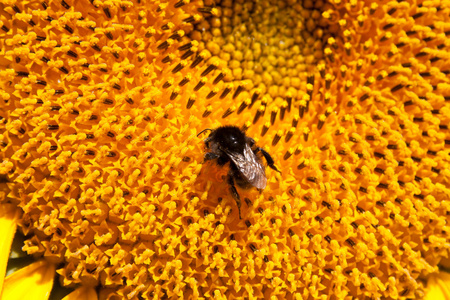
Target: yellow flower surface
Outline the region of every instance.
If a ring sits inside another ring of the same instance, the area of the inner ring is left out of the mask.
[[[49,297],[54,278],[55,270],[55,265],[43,260],[35,262],[6,277],[2,293],[2,299],[24,299],[37,300],[46,299]]]
[[[427,282],[428,291],[426,295],[425,300],[431,300],[450,299],[450,274],[447,272],[439,272],[439,273],[431,275]]]
[[[426,285],[419,279],[438,271],[439,261],[448,256],[450,209],[450,1],[347,1],[245,0],[98,1],[56,0],[23,1],[7,0],[0,3],[0,202],[20,208],[19,228],[27,237],[23,250],[56,266],[62,285],[82,288],[75,293],[92,295],[92,287],[97,287],[99,299],[134,298],[278,298],[282,299],[345,298],[423,298]],[[205,134],[196,137],[201,130],[228,124],[238,125],[273,157],[281,174],[267,168],[268,186],[260,193],[256,189],[238,190],[243,200],[241,220],[226,180],[227,168],[203,161]]]
[[[13,205],[8,205],[0,204],[0,226],[2,233],[0,236],[0,295],[1,295],[3,288],[4,279],[6,274],[7,260],[6,258],[9,257],[10,250],[12,241],[16,232],[17,225],[16,223],[19,211],[15,209]]]

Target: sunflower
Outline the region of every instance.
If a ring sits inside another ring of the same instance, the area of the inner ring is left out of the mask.
[[[435,296],[449,275],[438,276],[440,261],[448,256],[450,201],[450,66],[449,61],[450,5],[448,1],[239,0],[109,1],[42,0],[28,1],[5,0],[0,5],[0,217],[1,226],[0,288],[6,300],[32,294],[38,299],[48,299],[55,275],[59,285],[75,290],[65,299],[250,298],[320,299],[365,298],[422,298],[428,291]],[[238,190],[243,200],[241,218],[226,181],[227,168],[203,161],[204,143],[198,133],[205,128],[215,128],[227,124],[237,125],[272,155],[281,174],[267,168],[268,186],[260,193],[256,189]],[[3,279],[16,227],[24,239],[22,250],[37,261]]]

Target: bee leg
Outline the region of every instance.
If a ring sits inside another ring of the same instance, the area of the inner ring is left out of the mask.
[[[228,157],[221,155],[223,156],[218,156],[217,163],[220,166],[222,166],[226,164],[226,163],[230,160],[226,158]]]
[[[219,157],[218,155],[212,152],[207,152],[204,156],[204,160],[206,161],[216,159]]]
[[[266,152],[263,148],[260,147],[256,148],[254,152],[256,154],[260,150],[266,160],[269,167],[278,172],[280,172],[276,167],[274,164],[274,160],[273,159],[268,152]]]
[[[223,166],[224,165],[229,161],[226,157],[227,156],[221,156],[215,153],[211,152],[207,152],[204,156],[204,162],[211,160],[217,159],[217,161],[216,161],[219,166]]]
[[[247,142],[251,148],[255,145],[255,142],[253,138],[247,137],[246,138]]]
[[[240,197],[236,189],[233,178],[231,174],[229,174],[228,177],[228,183],[230,187],[230,191],[232,195],[236,202],[238,208],[239,214],[239,218],[242,219],[241,214],[241,202]]]

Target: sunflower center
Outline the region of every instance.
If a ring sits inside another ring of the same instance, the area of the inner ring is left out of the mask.
[[[299,3],[294,0],[239,1],[225,0],[217,4],[218,13],[197,25],[196,30],[192,34],[192,38],[197,39],[212,55],[217,56],[224,61],[231,72],[227,79],[231,81],[246,81],[248,90],[256,88],[274,98],[278,96],[284,97],[288,91],[293,89],[292,93],[296,93],[300,87],[301,82],[306,80],[307,73],[314,71],[315,67],[323,59],[323,41],[327,36],[327,28],[320,12],[324,6],[322,1],[306,1]]]

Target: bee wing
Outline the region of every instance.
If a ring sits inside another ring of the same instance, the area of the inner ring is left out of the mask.
[[[265,174],[264,166],[259,162],[256,156],[248,144],[246,144],[244,149],[243,154],[236,152],[225,151],[226,153],[235,164],[243,176],[250,184],[259,189],[263,189],[266,187],[267,181]]]

